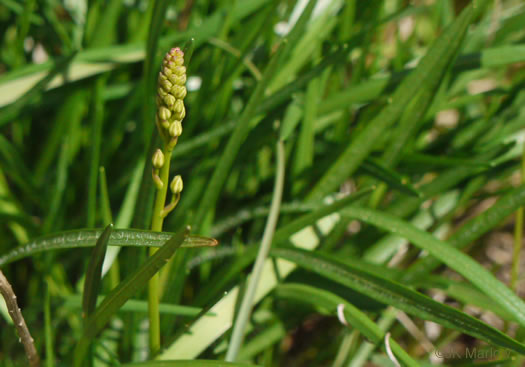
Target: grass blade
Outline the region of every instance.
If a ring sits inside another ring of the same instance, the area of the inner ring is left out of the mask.
[[[514,189],[499,199],[494,205],[466,223],[456,232],[447,241],[449,245],[459,250],[463,249],[470,244],[495,227],[520,207],[525,205],[525,184]],[[410,267],[404,279],[409,282],[433,271],[442,262],[436,257],[427,257],[419,260]]]
[[[301,284],[287,283],[276,288],[276,293],[277,297],[309,303],[317,307],[325,310],[330,314],[335,315],[338,305],[344,305],[344,312],[345,318],[349,324],[358,330],[370,341],[378,345],[384,344],[384,339],[385,335],[384,331],[371,320],[361,311],[343,298],[324,290]],[[390,343],[392,350],[405,366],[419,366],[419,364],[415,361],[391,338]]]
[[[439,240],[433,236],[396,217],[378,211],[365,208],[350,207],[345,210],[345,215],[383,229],[392,232],[407,239],[417,246],[429,252],[429,254],[438,259],[469,280],[481,290],[508,311],[513,314],[521,325],[525,325],[525,303],[508,288],[479,264],[467,255],[464,254],[444,241]]]
[[[159,271],[166,262],[181,245],[188,234],[188,231],[177,233],[163,245],[154,255],[149,257],[146,262],[124,280],[113,290],[108,294],[104,300],[91,316],[87,320],[83,335],[76,347],[75,352],[75,366],[81,366],[83,362],[83,358],[87,350],[92,339],[102,330],[112,317],[122,306],[132,296],[146,285],[151,277]]]
[[[390,187],[408,195],[417,197],[422,198],[423,194],[412,185],[406,181],[403,177],[393,170],[382,164],[382,162],[368,157],[362,164],[361,168],[365,172],[390,186]]]
[[[277,142],[277,172],[275,178],[274,190],[272,198],[270,213],[267,220],[262,240],[251,277],[248,284],[246,292],[244,294],[234,328],[225,361],[235,361],[237,357],[244,338],[245,329],[253,308],[255,293],[262,275],[263,267],[268,255],[279,216],[279,210],[282,198],[285,172],[285,149],[283,141]]]
[[[262,79],[258,83],[237,123],[214,171],[197,211],[194,222],[194,228],[198,229],[211,208],[215,206],[223,187],[228,174],[233,164],[239,150],[242,144],[245,140],[252,126],[250,122],[255,116],[257,107],[264,96],[264,93],[269,82],[277,69],[278,62],[285,45],[281,45],[264,72]]]
[[[126,364],[122,365],[122,367],[183,367],[256,367],[252,364],[238,363],[234,363],[221,361],[211,360],[195,360],[191,361],[185,360],[175,360],[171,361],[167,360],[165,361],[150,361],[134,363]]]
[[[352,175],[371,151],[381,134],[399,118],[416,93],[424,86],[429,89],[434,89],[435,85],[439,84],[449,65],[458,51],[469,25],[473,18],[472,4],[462,12],[462,13],[434,44],[420,63],[416,70],[408,76],[398,88],[392,97],[391,103],[380,112],[353,140],[320,180],[307,197],[312,200],[320,199],[336,188],[343,180]]]
[[[159,312],[162,314],[192,317],[198,316],[203,310],[202,308],[180,305],[161,303],[159,306]],[[133,299],[129,299],[119,310],[119,312],[147,313],[147,302],[143,300]],[[64,307],[74,309],[82,308],[82,297],[79,295],[68,295],[64,297]],[[97,299],[97,306],[104,300],[104,296],[99,296]],[[214,314],[207,312],[207,316],[214,316]]]
[[[374,188],[367,188],[348,196],[333,203],[322,207],[300,217],[278,229],[275,234],[273,240],[276,244],[289,239],[293,234],[315,223],[320,219],[338,211],[344,208],[353,202],[371,192]]]
[[[87,320],[88,318],[94,311],[98,294],[100,289],[102,272],[102,266],[108,243],[113,227],[110,223],[105,229],[98,239],[93,250],[88,266],[84,284],[82,308],[83,310],[83,317]]]
[[[271,255],[291,261],[298,265],[366,295],[378,301],[392,306],[423,319],[433,321],[447,327],[455,329],[467,334],[496,345],[511,349],[525,355],[525,346],[496,329],[462,312],[433,300],[398,283],[380,277],[367,271],[364,264],[360,266],[345,264],[341,263],[326,255],[298,249],[273,249]]]
[[[38,238],[24,245],[19,247],[0,257],[0,268],[14,261],[42,252],[61,249],[88,247],[95,246],[97,240],[102,233],[102,229],[87,229],[62,232]],[[115,229],[112,232],[108,242],[108,246],[160,247],[175,234],[167,232],[156,232],[132,229]],[[183,243],[181,247],[205,247],[218,245],[218,241],[214,239],[201,236],[190,235],[184,237]]]

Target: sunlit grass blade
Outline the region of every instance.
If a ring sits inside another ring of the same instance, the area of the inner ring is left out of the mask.
[[[113,229],[113,225],[109,224],[98,238],[90,258],[84,283],[83,298],[82,302],[83,316],[86,320],[94,311],[98,294],[100,290],[102,275],[102,266],[111,233]]]
[[[87,229],[85,230],[77,230],[58,233],[46,236],[33,240],[26,244],[17,248],[6,254],[0,257],[0,267],[17,260],[39,253],[52,250],[75,248],[90,247],[95,245],[97,240],[102,233],[102,229]],[[114,229],[108,241],[108,246],[161,247],[165,242],[171,238],[175,234],[167,232],[156,232],[132,229]],[[219,242],[214,239],[201,236],[190,235],[184,237],[183,242],[181,247],[203,247],[216,246]]]
[[[49,71],[45,74],[35,80],[31,80],[32,83],[30,87],[24,89],[17,100],[13,104],[0,108],[0,127],[1,126],[13,120],[23,112],[24,107],[34,101],[37,96],[45,90],[54,78],[64,72],[75,57],[75,53],[54,63],[50,64]],[[5,91],[6,97],[2,92],[3,98],[12,98],[12,93],[7,92],[7,90]],[[0,102],[0,107],[2,107],[4,104]],[[0,80],[0,90],[2,85]]]
[[[271,253],[274,256],[292,261],[298,265],[366,295],[378,301],[395,307],[417,317],[438,323],[446,327],[455,329],[467,334],[496,345],[511,349],[525,355],[525,346],[496,329],[458,310],[435,301],[430,298],[402,285],[365,271],[364,266],[357,267],[353,265],[340,263],[332,257],[299,249],[273,249]]]

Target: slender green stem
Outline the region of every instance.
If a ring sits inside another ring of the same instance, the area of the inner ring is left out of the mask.
[[[523,230],[524,212],[524,208],[520,207],[516,212],[515,226],[514,235],[514,246],[512,263],[511,278],[510,287],[515,291],[517,290],[519,277],[520,257],[523,239]],[[521,183],[523,184],[525,181],[525,146],[524,144],[522,153],[521,176]]]
[[[244,338],[245,329],[252,310],[255,294],[263,269],[264,264],[267,258],[270,249],[278,218],[284,183],[285,159],[284,144],[280,140],[277,145],[277,170],[270,212],[265,228],[261,245],[258,252],[253,272],[249,280],[247,289],[244,295],[234,327],[229,347],[226,356],[226,361],[232,362],[236,359]]]
[[[153,356],[159,352],[160,348],[160,327],[159,304],[159,276],[157,272],[150,280],[148,287],[148,304],[149,326],[150,356]],[[162,188],[157,190],[152,217],[151,229],[154,231],[161,232],[164,218],[161,214],[165,205],[167,192],[169,185],[169,177],[170,163],[172,152],[172,148],[165,146],[163,151],[165,158],[165,162],[160,172],[160,177],[163,183]],[[154,255],[158,248],[150,248],[149,252],[150,256]]]

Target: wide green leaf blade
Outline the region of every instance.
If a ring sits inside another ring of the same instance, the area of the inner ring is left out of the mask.
[[[272,255],[281,258],[294,262],[298,265],[366,295],[380,302],[390,305],[420,318],[438,323],[446,327],[455,329],[472,336],[496,345],[511,349],[525,355],[525,346],[496,329],[458,310],[435,301],[428,297],[400,284],[366,271],[365,266],[358,266],[342,263],[327,255],[299,249],[286,248],[288,249],[275,249],[271,251]]]

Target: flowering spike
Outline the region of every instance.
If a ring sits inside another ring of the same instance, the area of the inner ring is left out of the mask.
[[[156,98],[157,108],[157,125],[160,130],[160,134],[166,139],[173,137],[179,136],[182,131],[181,121],[184,119],[186,113],[183,101],[187,94],[187,90],[185,86],[186,80],[186,68],[184,65],[184,52],[178,47],[170,50],[164,57],[161,70],[158,77],[157,100]]]

